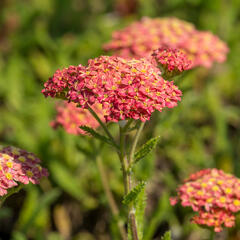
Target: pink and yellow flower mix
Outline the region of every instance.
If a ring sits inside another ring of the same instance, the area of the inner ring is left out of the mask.
[[[190,69],[192,65],[192,62],[188,59],[186,54],[180,50],[178,49],[160,48],[153,51],[152,56],[155,61],[160,68],[162,72],[161,74],[163,77],[168,79],[174,77],[178,75],[184,71]]]
[[[77,107],[75,103],[68,103],[67,101],[63,101],[59,103],[58,103],[56,107],[57,113],[55,120],[51,122],[51,126],[54,128],[61,126],[64,128],[67,133],[76,135],[80,134],[85,136],[86,132],[80,128],[78,127],[83,126],[87,126],[92,128],[95,129],[99,127],[99,124],[96,119],[92,116],[88,110],[80,108]],[[102,121],[104,121],[104,118],[102,114],[102,110],[100,104],[96,104],[92,106],[93,110],[95,111]]]
[[[134,59],[128,60],[114,56],[102,56],[97,58],[89,60],[86,67],[81,65],[77,66],[71,66],[62,70],[57,70],[55,74],[45,84],[45,89],[42,91],[45,96],[60,97],[64,99],[77,104],[81,107],[86,109],[94,104],[101,104],[104,117],[106,121],[117,121],[131,118],[137,120],[145,121],[150,119],[151,114],[156,110],[161,111],[166,107],[171,108],[176,106],[178,101],[180,101],[182,93],[173,82],[164,80],[160,75],[161,73],[159,69],[146,59]]]
[[[9,188],[15,187],[19,185],[19,183],[26,184],[30,182],[34,184],[38,184],[40,179],[44,176],[48,176],[48,170],[40,166],[40,159],[35,156],[34,154],[18,148],[10,146],[6,147],[0,146],[0,196],[7,195]]]
[[[182,206],[186,207],[187,206],[191,207],[193,210],[199,214],[193,217],[192,221],[200,225],[205,225],[209,227],[213,227],[216,233],[222,231],[222,226],[229,227],[233,227],[235,224],[235,213],[240,212],[240,180],[233,175],[224,173],[222,170],[214,169],[205,169],[191,175],[178,189],[178,196],[170,199],[172,205],[175,205],[179,200]]]
[[[161,47],[172,48],[176,48],[182,50],[192,62],[192,67],[203,66],[208,68],[212,66],[213,62],[224,62],[226,58],[226,54],[228,53],[228,46],[216,36],[207,31],[198,31],[191,23],[175,18],[157,18],[153,19],[145,17],[141,20],[133,23],[121,30],[113,32],[112,40],[103,46],[106,51],[111,51],[114,55],[126,58],[139,58],[151,55],[152,51]]]

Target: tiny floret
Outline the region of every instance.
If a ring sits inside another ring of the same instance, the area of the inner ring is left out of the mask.
[[[170,204],[175,205],[179,200],[182,206],[187,207],[185,206],[191,207],[194,211],[199,213],[192,218],[192,222],[200,225],[204,225],[209,227],[213,227],[215,232],[219,232],[222,231],[223,226],[228,227],[233,227],[235,224],[235,214],[240,211],[240,180],[233,175],[224,173],[222,170],[214,169],[205,169],[191,175],[178,189],[178,196],[170,199]]]
[[[1,146],[0,149],[0,196],[6,195],[9,189],[17,186],[21,183],[24,184],[28,184],[30,181],[34,184],[38,184],[40,179],[44,176],[48,176],[48,171],[44,168],[39,168],[40,159],[33,154],[21,149],[10,146],[6,147]]]

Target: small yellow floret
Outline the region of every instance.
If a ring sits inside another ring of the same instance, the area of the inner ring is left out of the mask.
[[[218,191],[219,189],[219,187],[215,185],[215,186],[212,187],[213,192],[214,191]]]
[[[27,171],[26,173],[28,177],[32,177],[33,175],[32,171],[28,170]]]
[[[18,159],[19,161],[24,162],[26,161],[26,158],[22,156],[21,155]]]
[[[6,163],[6,164],[8,168],[12,168],[13,167],[13,163],[9,161],[7,162]]]
[[[222,198],[221,196],[219,200],[221,203],[225,203],[226,202],[226,198],[222,196]]]
[[[230,188],[228,188],[224,191],[228,194],[231,194],[232,193],[232,189]]]
[[[12,180],[12,174],[10,173],[6,173],[5,175],[8,180]]]
[[[236,206],[240,206],[240,201],[236,199],[237,200],[234,200],[233,204]]]

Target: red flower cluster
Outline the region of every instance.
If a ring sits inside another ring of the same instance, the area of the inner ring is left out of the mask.
[[[206,225],[210,227],[214,227],[215,232],[219,232],[222,231],[222,226],[229,227],[233,227],[235,223],[235,218],[234,214],[240,210],[240,180],[233,175],[224,173],[222,170],[212,169],[205,169],[193,174],[187,179],[183,185],[179,187],[178,192],[178,196],[170,199],[172,205],[174,205],[179,201],[181,201],[182,206],[189,206],[195,211],[199,213],[198,215],[193,217],[192,222],[202,225]]]
[[[181,100],[181,91],[171,82],[164,80],[160,75],[159,69],[145,59],[137,59],[126,60],[122,58],[114,56],[102,56],[98,58],[89,60],[87,67],[79,66],[71,66],[62,70],[58,70],[45,84],[45,89],[42,91],[45,96],[58,97],[62,97],[66,100],[77,103],[83,108],[87,108],[95,103],[101,103],[104,117],[108,121],[117,121],[130,118],[135,119],[139,119],[143,121],[149,120],[152,113],[156,110],[161,111],[165,107],[171,108],[176,106],[177,102]]]
[[[157,18],[153,19],[147,18],[143,18],[143,19],[130,25],[124,29],[114,32],[112,36],[112,41],[104,45],[104,49],[107,51],[113,51],[114,54],[126,58],[130,58],[132,57],[137,58],[149,56],[153,50],[162,47],[182,49],[193,63],[192,67],[199,66],[210,67],[214,61],[221,62],[225,61],[228,48],[225,43],[211,33],[204,31],[199,31],[190,23],[174,18]]]
[[[65,101],[61,101],[63,102],[57,104],[56,108],[57,112],[57,115],[55,120],[51,122],[51,126],[54,128],[61,126],[65,129],[67,133],[76,135],[81,134],[85,135],[87,133],[78,127],[83,126],[87,126],[95,129],[100,125],[97,121],[91,114],[88,110],[80,108],[77,107],[75,103],[69,103]],[[102,121],[104,121],[104,118],[103,118],[101,106],[97,104],[96,104],[92,106],[93,110],[95,111]]]
[[[43,176],[48,176],[48,171],[40,166],[40,160],[35,155],[24,150],[19,149],[11,146],[5,147],[0,146],[0,196],[7,194],[7,190],[18,185],[18,181],[20,183],[27,184],[31,182],[36,185],[39,181]]]
[[[157,63],[157,64],[160,68],[162,72],[161,76],[162,75],[164,79],[169,79],[177,75],[178,75],[185,70],[187,70],[191,68],[192,61],[188,60],[186,54],[185,54],[181,51],[177,49],[173,49],[159,48],[153,52],[152,56]]]

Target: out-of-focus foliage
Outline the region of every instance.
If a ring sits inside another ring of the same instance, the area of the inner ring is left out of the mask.
[[[103,53],[101,49],[102,44],[109,41],[112,32],[143,16],[155,17],[174,16],[194,23],[198,29],[209,30],[228,43],[230,50],[226,63],[216,65],[210,70],[199,68],[188,73],[177,83],[183,91],[183,99],[177,108],[153,116],[151,122],[146,123],[146,133],[142,140],[143,144],[149,137],[160,136],[156,154],[150,154],[136,164],[142,179],[148,180],[146,191],[149,196],[145,221],[144,240],[159,239],[167,230],[172,229],[172,239],[208,239],[208,232],[189,223],[190,215],[188,210],[170,206],[168,199],[178,185],[188,174],[201,168],[218,167],[235,174],[240,177],[240,61],[240,22],[239,18],[240,1],[212,0],[167,0],[87,0],[0,0],[0,142],[17,146],[37,154],[42,160],[44,165],[49,168],[50,178],[42,182],[40,186],[30,186],[20,193],[11,197],[0,211],[0,238],[17,240],[34,239],[45,239],[50,240],[73,239],[89,240],[98,239],[120,239],[116,227],[116,222],[111,216],[103,190],[94,156],[97,143],[87,136],[78,137],[69,135],[61,129],[54,131],[48,123],[53,119],[55,102],[50,99],[44,99],[41,90],[44,82],[56,69],[73,64],[86,63],[87,59],[98,56]],[[101,155],[108,171],[110,185],[119,204],[122,202],[123,189],[119,162],[107,145],[101,149]],[[224,233],[223,239],[240,239],[239,222],[234,231]],[[112,126],[113,133],[116,129]]]

